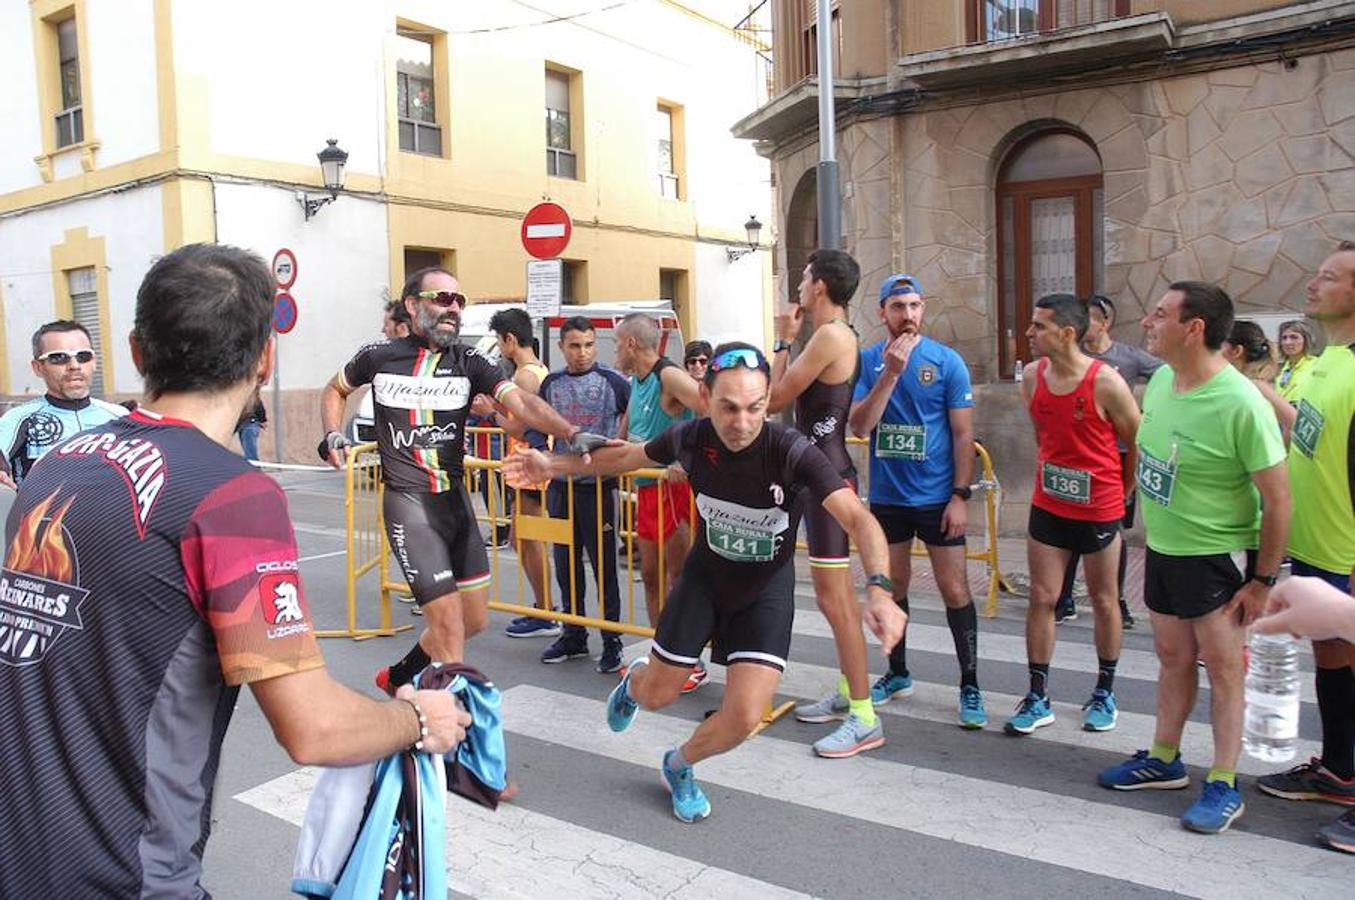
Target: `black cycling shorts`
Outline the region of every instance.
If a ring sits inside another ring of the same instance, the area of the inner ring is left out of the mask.
[[[491,575],[484,545],[469,496],[459,479],[450,490],[438,494],[402,492],[388,488],[384,491],[383,510],[387,535],[391,549],[411,587],[415,600],[422,605],[447,594],[488,587]]]
[[[1233,596],[1255,573],[1256,551],[1250,550],[1233,553],[1202,556],[1168,556],[1147,548],[1145,570],[1144,603],[1151,611],[1184,619],[1194,619],[1208,614],[1229,602]]]
[[[663,662],[682,667],[695,666],[707,641],[712,644],[712,661],[718,664],[754,663],[784,671],[791,641],[794,612],[794,562],[788,559],[754,598],[733,598],[709,584],[690,564],[685,566],[661,613],[652,647],[654,655]]]
[[[1106,549],[1120,532],[1122,519],[1117,518],[1107,522],[1096,522],[1073,519],[1058,515],[1042,508],[1031,505],[1028,528],[1030,537],[1037,542],[1083,555],[1091,555]]]
[[[810,568],[832,568],[849,569],[850,563],[848,535],[838,522],[821,503],[807,502],[803,513]],[[854,493],[858,490],[855,477],[844,479],[844,486],[850,487]]]
[[[941,522],[947,504],[923,507],[910,507],[872,503],[869,509],[879,522],[889,545],[910,542],[917,536],[928,546],[965,546],[965,535],[950,539],[945,534]]]

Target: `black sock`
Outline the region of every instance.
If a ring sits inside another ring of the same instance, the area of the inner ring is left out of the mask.
[[[1355,775],[1355,670],[1348,666],[1337,669],[1318,668],[1316,672],[1316,695],[1323,731],[1322,764],[1339,778],[1348,779]]]
[[[973,601],[961,609],[946,608],[947,622],[951,630],[961,674],[961,686],[977,686],[977,614]]]
[[[899,641],[889,654],[889,670],[890,674],[907,677],[909,673],[906,663],[906,628]],[[906,593],[900,600],[896,601],[898,606],[903,610],[905,614],[909,614],[910,610],[908,597]]]
[[[1107,659],[1098,657],[1098,676],[1095,689],[1109,692],[1113,691],[1113,685],[1117,667],[1118,659]]]
[[[417,641],[412,649],[398,662],[389,667],[390,683],[392,687],[398,687],[411,682],[415,676],[430,664],[432,660]]]
[[[1050,664],[1028,663],[1030,683],[1029,692],[1041,697],[1047,696],[1047,683]]]

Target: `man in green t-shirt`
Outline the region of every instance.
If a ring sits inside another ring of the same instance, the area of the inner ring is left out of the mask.
[[[1181,816],[1185,828],[1204,833],[1224,832],[1246,808],[1235,782],[1244,713],[1242,650],[1247,626],[1261,614],[1283,557],[1290,505],[1284,446],[1274,412],[1255,386],[1219,354],[1232,325],[1233,303],[1222,289],[1204,282],[1174,282],[1143,321],[1149,350],[1165,361],[1147,385],[1139,431],[1136,482],[1143,507],[1147,541],[1144,599],[1149,610],[1160,666],[1155,737],[1151,748],[1099,774],[1101,786],[1119,790],[1187,788],[1190,780],[1179,753],[1182,731],[1198,694],[1197,660],[1202,660],[1209,675],[1214,758],[1200,799]]]
[[[1327,350],[1309,366],[1290,440],[1288,467],[1293,495],[1297,501],[1288,544],[1294,575],[1317,577],[1345,592],[1355,588],[1355,456],[1355,242],[1343,242],[1307,284],[1307,314],[1318,321],[1326,334]],[[1323,732],[1322,756],[1284,772],[1263,776],[1257,786],[1266,794],[1290,800],[1321,800],[1355,807],[1355,645],[1339,640],[1314,640],[1316,696]],[[1354,808],[1317,832],[1319,841],[1334,848],[1355,852],[1355,812]]]

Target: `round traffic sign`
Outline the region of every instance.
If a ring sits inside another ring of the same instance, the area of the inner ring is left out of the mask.
[[[276,295],[271,327],[279,334],[287,334],[296,326],[298,318],[298,308],[295,299],[289,294],[284,291]]]
[[[523,246],[531,256],[541,259],[548,259],[558,257],[568,245],[572,232],[572,223],[569,215],[565,209],[557,204],[549,202],[543,202],[533,207],[524,217],[521,228],[521,238]]]
[[[286,292],[295,282],[297,277],[297,262],[294,253],[285,247],[275,253],[272,262],[272,270],[277,287]]]

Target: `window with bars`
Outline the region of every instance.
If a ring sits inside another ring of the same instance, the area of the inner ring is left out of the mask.
[[[571,112],[571,91],[573,76],[567,72],[547,68],[545,72],[545,94],[547,169],[549,176],[577,179],[577,157],[573,143]]]
[[[100,302],[98,292],[96,271],[94,267],[84,267],[67,271],[66,275],[73,320],[81,325],[89,332],[91,345],[96,354],[96,366],[91,382],[91,395],[100,396],[104,393],[103,371],[97,364],[102,358],[102,348],[103,338],[100,327]]]
[[[58,54],[60,97],[61,106],[55,115],[56,144],[58,148],[80,143],[84,140],[77,25],[75,18],[69,18],[56,25]]]
[[[802,61],[801,70],[804,76],[816,75],[818,71],[817,25],[818,7],[816,0],[804,0],[802,16],[802,44],[801,51]],[[830,12],[830,41],[834,76],[840,76],[842,71],[842,56],[843,46],[841,17],[838,5],[834,2]]]
[[[435,156],[442,156],[442,125],[437,121],[436,98],[436,76],[432,35],[401,28],[397,33],[397,113],[399,133],[399,146],[402,151]]]
[[[980,42],[1008,40],[1048,31],[1096,23],[1127,15],[1131,12],[1129,0],[972,0],[971,14],[972,40]]]

